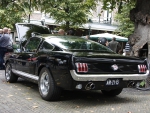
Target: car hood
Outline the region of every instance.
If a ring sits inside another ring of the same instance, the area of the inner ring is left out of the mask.
[[[22,42],[28,39],[33,35],[33,36],[37,35],[46,34],[50,34],[50,32],[48,28],[44,26],[34,24],[30,23],[17,23],[15,24],[18,38],[19,43],[20,42]]]

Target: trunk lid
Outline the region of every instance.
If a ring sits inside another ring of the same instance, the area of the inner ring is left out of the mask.
[[[131,74],[146,73],[147,68],[148,70],[147,60],[145,59],[143,59],[132,57],[123,56],[118,54],[100,53],[88,52],[83,52],[77,53],[79,52],[74,52],[74,61],[76,72],[78,73],[99,74]],[[87,67],[87,71],[78,71],[80,66],[81,69],[82,68],[84,68],[86,63]],[[84,63],[83,65],[82,67],[82,63]]]

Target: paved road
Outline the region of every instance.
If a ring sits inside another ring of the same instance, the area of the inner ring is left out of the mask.
[[[130,89],[128,88],[123,90],[123,92],[118,96],[114,98],[109,98],[102,95],[100,91],[87,92],[71,91],[64,91],[63,93],[60,101],[50,102],[42,100],[39,94],[38,90],[37,85],[22,79],[19,79],[17,83],[7,83],[5,80],[4,75],[4,71],[0,71],[0,113],[150,113],[150,91],[141,91],[134,89]]]

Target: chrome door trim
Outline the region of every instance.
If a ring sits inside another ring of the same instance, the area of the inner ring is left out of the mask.
[[[18,70],[12,69],[12,72],[21,76],[23,76],[37,81],[39,80],[39,77],[35,75],[23,72]]]

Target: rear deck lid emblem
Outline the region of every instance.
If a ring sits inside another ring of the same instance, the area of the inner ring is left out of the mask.
[[[118,66],[115,64],[110,67],[115,71],[118,70]]]

